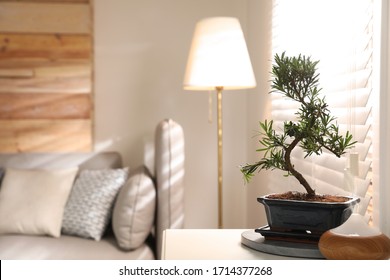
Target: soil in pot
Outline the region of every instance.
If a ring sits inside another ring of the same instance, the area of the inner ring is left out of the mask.
[[[294,200],[303,201],[318,202],[345,202],[350,200],[352,198],[348,197],[332,195],[317,195],[311,196],[306,193],[288,191],[288,192],[277,194],[271,194],[266,197],[269,198],[273,199]]]

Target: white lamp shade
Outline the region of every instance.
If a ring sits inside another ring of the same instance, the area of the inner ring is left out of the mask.
[[[242,30],[238,19],[229,17],[217,17],[213,18],[207,18],[200,21],[196,25],[188,60],[184,81],[184,89],[189,90],[210,90],[220,86],[228,90],[250,88],[255,87],[256,83],[249,55]]]

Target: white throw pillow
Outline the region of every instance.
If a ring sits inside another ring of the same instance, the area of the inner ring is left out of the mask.
[[[100,240],[110,220],[113,204],[119,190],[126,181],[128,174],[128,168],[122,169],[83,170],[77,178],[72,190],[65,208],[62,225],[62,231],[64,234],[75,235],[82,237]]]
[[[119,192],[117,200],[114,207],[112,224],[114,233],[119,246],[120,247],[125,250],[137,249],[147,238],[151,231],[155,217],[156,196],[156,192],[154,184],[150,176],[144,168],[133,173]]]
[[[21,170],[8,168],[5,173],[0,191],[0,234],[16,234],[47,235],[55,237],[60,237],[62,219],[64,208],[74,181],[78,168],[73,168],[61,170]]]

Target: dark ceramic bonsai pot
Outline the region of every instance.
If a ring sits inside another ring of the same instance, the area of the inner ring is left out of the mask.
[[[330,229],[337,227],[343,223],[349,218],[353,211],[353,206],[359,202],[359,198],[350,197],[351,199],[345,202],[312,202],[291,200],[273,199],[264,196],[258,198],[258,201],[264,205],[269,226],[271,230],[278,231],[289,231],[294,230],[314,232],[320,234]]]

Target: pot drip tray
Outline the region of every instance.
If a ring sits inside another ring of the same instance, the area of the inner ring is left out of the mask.
[[[256,230],[250,230],[246,231],[241,234],[241,243],[246,246],[254,250],[270,254],[291,257],[303,258],[318,259],[324,259],[324,257],[319,250],[317,243],[309,242],[295,242],[287,241],[288,239],[279,240],[270,238],[268,237],[266,238],[258,233],[256,228]],[[267,233],[271,233],[268,230]]]
[[[321,234],[308,231],[292,230],[285,230],[287,231],[281,230],[279,231],[275,230],[271,230],[269,226],[267,225],[260,228],[255,229],[255,232],[260,233],[267,240],[274,240],[294,242],[301,243],[310,243],[317,244],[321,236]]]

